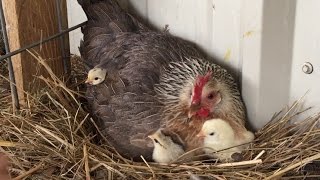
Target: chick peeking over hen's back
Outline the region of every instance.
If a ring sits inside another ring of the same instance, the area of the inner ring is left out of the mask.
[[[178,159],[178,157],[185,153],[184,147],[184,143],[179,136],[175,133],[164,129],[160,129],[154,133],[154,134],[147,136],[152,139],[154,144],[154,148],[152,157],[155,162],[162,163],[169,163],[174,161]]]
[[[97,85],[103,82],[105,79],[107,73],[106,69],[96,67],[92,69],[88,72],[87,78],[85,82],[86,83],[92,85]]]
[[[212,119],[208,120],[204,123],[200,132],[197,136],[203,139],[205,149],[204,150],[208,155],[212,157],[217,158],[221,161],[233,161],[232,155],[235,153],[240,153],[246,146],[237,146],[239,145],[251,142],[254,138],[254,134],[249,131],[244,132],[243,137],[237,137],[236,133],[230,124],[226,120],[220,119]]]

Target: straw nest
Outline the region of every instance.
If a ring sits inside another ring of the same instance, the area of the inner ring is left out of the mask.
[[[106,179],[198,179],[278,179],[312,177],[320,177],[319,168],[315,160],[320,159],[320,131],[317,127],[319,114],[303,119],[299,118],[304,111],[300,109],[300,100],[275,115],[269,123],[256,133],[256,139],[244,153],[244,160],[236,163],[199,162],[177,163],[168,165],[149,162],[133,162],[120,156],[114,149],[106,145],[98,145],[94,142],[95,134],[99,134],[91,117],[85,110],[85,103],[83,96],[85,72],[81,64],[81,60],[73,58],[72,84],[68,86],[54,75],[43,59],[33,54],[40,64],[45,67],[50,74],[51,78],[39,77],[47,86],[35,94],[27,94],[27,105],[18,112],[13,112],[10,103],[11,98],[8,94],[1,96],[1,109],[0,120],[2,124],[0,128],[0,150],[9,156],[11,163],[10,172],[13,179],[94,179],[94,172],[104,171]],[[3,83],[6,78],[2,76],[1,80]]]

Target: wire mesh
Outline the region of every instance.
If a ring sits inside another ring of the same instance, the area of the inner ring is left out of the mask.
[[[59,33],[55,34],[44,39],[30,44],[24,47],[18,49],[11,52],[10,51],[7,32],[6,26],[6,22],[4,14],[3,6],[3,2],[4,1],[0,0],[0,17],[2,33],[4,46],[5,46],[5,54],[2,56],[0,56],[0,62],[4,60],[8,60],[8,67],[10,84],[10,88],[12,96],[12,101],[15,108],[16,109],[20,109],[19,100],[17,89],[14,75],[14,71],[11,59],[11,57],[27,50],[48,42],[54,39],[59,38],[60,38],[61,54],[63,61],[64,72],[65,74],[69,72],[70,71],[70,67],[68,65],[68,57],[66,57],[65,51],[65,47],[64,43],[65,41],[64,36],[65,34],[70,32],[81,27],[87,23],[83,22],[67,29],[63,29],[62,24],[61,1],[62,0],[55,0],[56,2],[56,7],[58,22],[58,27]]]

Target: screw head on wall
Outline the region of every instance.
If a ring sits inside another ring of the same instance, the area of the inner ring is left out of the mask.
[[[309,62],[305,62],[302,67],[302,71],[306,74],[311,74],[313,71],[313,67],[311,63]]]

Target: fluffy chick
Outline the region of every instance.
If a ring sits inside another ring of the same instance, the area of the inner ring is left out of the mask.
[[[208,148],[204,148],[205,153],[213,157],[218,159],[223,162],[234,161],[232,157],[233,153],[240,153],[247,146],[237,146],[239,145],[251,142],[254,140],[254,134],[251,132],[246,130],[246,131],[242,133],[243,137],[237,137],[235,132],[228,122],[222,119],[212,119],[208,120],[204,123],[200,132],[197,136],[203,138],[203,146]],[[219,150],[221,152],[214,153]],[[234,146],[238,147],[230,148]]]
[[[169,163],[175,161],[180,156],[185,153],[184,144],[184,143],[179,136],[175,133],[171,131],[163,129],[158,129],[154,134],[147,136],[152,139],[154,144],[154,148],[152,157],[155,162],[162,163]]]
[[[86,83],[92,85],[97,85],[103,82],[105,79],[107,73],[106,69],[101,68],[97,67],[96,67],[92,69],[88,72],[87,80],[86,78],[85,84]]]

